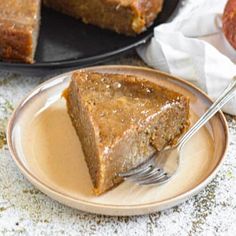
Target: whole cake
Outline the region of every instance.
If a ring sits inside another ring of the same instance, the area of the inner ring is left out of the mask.
[[[104,28],[113,30],[117,32],[129,35],[133,35],[138,34],[145,30],[153,21],[162,8],[163,0],[88,0],[43,0],[46,5],[66,14],[70,15],[76,18],[80,18],[86,23],[90,23],[98,26]]]
[[[128,35],[133,35],[138,34],[145,30],[154,20],[162,8],[163,0],[43,0],[43,3],[47,6],[74,17],[81,19],[86,23],[94,24],[94,25]],[[41,0],[0,0],[0,59],[11,61],[19,61],[29,63],[33,63],[33,60],[36,47],[40,20],[40,10]]]
[[[67,103],[68,112],[77,133],[80,139],[96,194],[98,195],[107,191],[123,181],[117,174],[126,171],[138,165],[149,158],[156,150],[162,150],[165,146],[174,144],[189,125],[189,100],[180,94],[159,86],[142,78],[129,75],[113,74],[102,74],[94,72],[75,72],[72,77],[72,80],[68,88],[64,93]]]

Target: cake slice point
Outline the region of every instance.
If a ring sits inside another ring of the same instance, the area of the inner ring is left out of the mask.
[[[188,99],[180,94],[157,85],[157,84],[136,76],[119,74],[105,74],[93,72],[75,72],[72,77],[72,80],[68,88],[63,94],[66,99],[68,112],[73,124],[81,142],[86,161],[94,187],[95,193],[99,195],[116,186],[123,181],[119,174],[137,166],[150,157],[156,150],[161,151],[165,146],[174,144],[189,125],[189,103]]]

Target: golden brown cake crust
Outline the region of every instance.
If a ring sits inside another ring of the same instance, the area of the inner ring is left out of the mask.
[[[66,14],[70,15],[76,18],[81,18],[84,22],[96,25],[102,28],[110,29],[115,31],[121,33],[128,35],[133,35],[138,34],[145,30],[153,21],[161,10],[163,4],[163,0],[88,0],[43,0],[46,5]]]
[[[20,61],[30,63],[32,63],[35,49],[39,20],[40,0],[1,0],[0,3],[0,59],[14,61]]]
[[[119,184],[122,180],[118,175],[118,173],[125,171],[138,165],[147,159],[157,150],[162,150],[166,145],[170,145],[177,140],[189,125],[189,100],[182,95],[159,86],[156,84],[141,78],[133,76],[116,74],[103,74],[92,72],[75,72],[69,87],[64,93],[67,103],[68,112],[77,133],[80,139],[90,173],[94,186],[96,194],[100,194]]]

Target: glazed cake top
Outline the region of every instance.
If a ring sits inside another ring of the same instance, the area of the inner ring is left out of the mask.
[[[107,146],[111,145],[117,137],[121,137],[125,131],[132,127],[136,127],[137,129],[152,119],[153,119],[163,111],[165,111],[176,105],[180,106],[183,98],[181,94],[169,90],[147,80],[133,76],[116,74],[111,75],[92,72],[80,73],[74,73],[72,80],[74,84],[80,92],[80,98],[92,118],[92,121],[99,130],[100,142]]]

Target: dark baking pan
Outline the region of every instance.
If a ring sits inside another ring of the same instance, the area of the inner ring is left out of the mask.
[[[153,36],[153,28],[157,25],[168,21],[178,7],[180,0],[165,0],[163,11],[159,15],[152,26],[145,32],[135,37],[130,37],[122,35],[90,25],[85,24],[80,21],[52,10],[45,7],[42,8],[42,19],[39,40],[34,64],[13,63],[5,62],[0,62],[0,69],[18,71],[40,72],[57,69],[67,69],[95,64],[106,60],[110,58],[130,50],[146,42]]]

